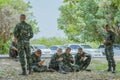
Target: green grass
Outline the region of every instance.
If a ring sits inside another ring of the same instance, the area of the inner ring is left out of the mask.
[[[89,67],[93,70],[95,70],[100,71],[107,70],[107,61],[102,62],[98,60],[93,60],[90,65]],[[119,72],[120,72],[120,62],[116,62],[116,71]]]
[[[91,69],[100,71],[103,70],[107,69],[107,64],[103,62],[96,60],[95,60],[91,62],[90,67]]]

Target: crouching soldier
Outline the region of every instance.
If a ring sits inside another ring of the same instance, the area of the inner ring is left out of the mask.
[[[67,47],[65,53],[62,54],[64,66],[64,71],[69,72],[74,72],[72,71],[76,72],[74,71],[79,71],[79,66],[77,65],[72,64],[74,63],[74,60],[71,54],[70,55],[71,49],[72,48]]]
[[[33,53],[31,57],[32,57],[32,68],[34,72],[42,72],[47,71],[47,66],[45,66],[43,65],[44,61],[45,60],[41,60],[41,55],[42,53],[40,49],[39,49]]]
[[[91,61],[91,55],[84,52],[83,51],[81,47],[80,49],[79,47],[78,52],[75,56],[75,64],[78,65],[79,65],[79,69],[82,70],[88,70],[86,68],[88,67]],[[90,69],[89,71],[91,71]]]
[[[18,53],[17,44],[17,40],[18,39],[14,38],[10,46],[10,50],[9,55],[11,58],[17,59]]]
[[[56,53],[52,56],[49,64],[49,68],[55,70],[55,71],[59,71],[61,73],[65,74],[66,73],[63,69],[63,65],[64,67],[63,62],[62,53],[62,49],[60,47],[57,51],[57,53]]]

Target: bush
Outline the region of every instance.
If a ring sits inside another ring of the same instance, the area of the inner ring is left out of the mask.
[[[48,47],[52,46],[53,45],[61,45],[73,43],[77,43],[80,44],[80,42],[77,42],[63,38],[64,39],[60,38],[52,37],[54,38],[44,38],[33,40],[32,39],[31,44],[42,44],[47,46]],[[88,44],[92,46],[93,48],[97,48],[100,43],[96,42],[86,42],[86,44]]]
[[[8,40],[5,44],[3,41],[0,41],[0,54],[8,54],[9,53],[9,49],[11,41],[10,39],[9,42]]]
[[[72,43],[74,42],[67,39],[65,39],[53,37],[54,38],[43,38],[35,40],[33,40],[32,39],[31,44],[42,44],[47,46],[48,47],[52,46],[53,45],[63,45],[68,43]]]

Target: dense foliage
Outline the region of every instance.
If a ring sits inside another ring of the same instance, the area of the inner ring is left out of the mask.
[[[79,42],[87,42],[85,41],[94,42],[92,41],[102,42],[104,40],[104,36],[106,32],[105,31],[105,25],[108,24],[110,25],[112,30],[116,33],[116,43],[120,43],[120,28],[118,28],[118,24],[120,23],[120,10],[119,8],[120,4],[120,0],[64,0],[64,4],[58,9],[61,11],[61,14],[58,20],[58,28],[64,31],[70,40],[73,40]],[[119,2],[116,2],[117,1]]]
[[[9,47],[10,41],[13,36],[13,30],[16,24],[16,22],[17,24],[19,20],[19,16],[22,12],[23,13],[27,15],[27,22],[31,24],[34,31],[36,34],[39,30],[37,26],[36,28],[37,22],[33,17],[32,12],[29,11],[30,8],[33,8],[31,7],[29,2],[27,3],[24,2],[24,0],[0,0],[0,53],[2,49],[5,54],[7,52],[4,52],[9,50]]]

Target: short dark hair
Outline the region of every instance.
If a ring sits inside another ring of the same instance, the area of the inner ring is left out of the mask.
[[[39,49],[38,48],[36,52],[40,54],[41,54],[41,50]]]
[[[84,50],[82,48],[78,48],[78,50]]]
[[[26,15],[24,14],[19,15],[22,16],[26,17]]]
[[[68,49],[71,50],[71,48],[69,47],[67,47],[66,50]]]
[[[58,48],[57,51],[60,50],[62,50],[62,48]]]
[[[108,23],[105,27],[110,27]]]

